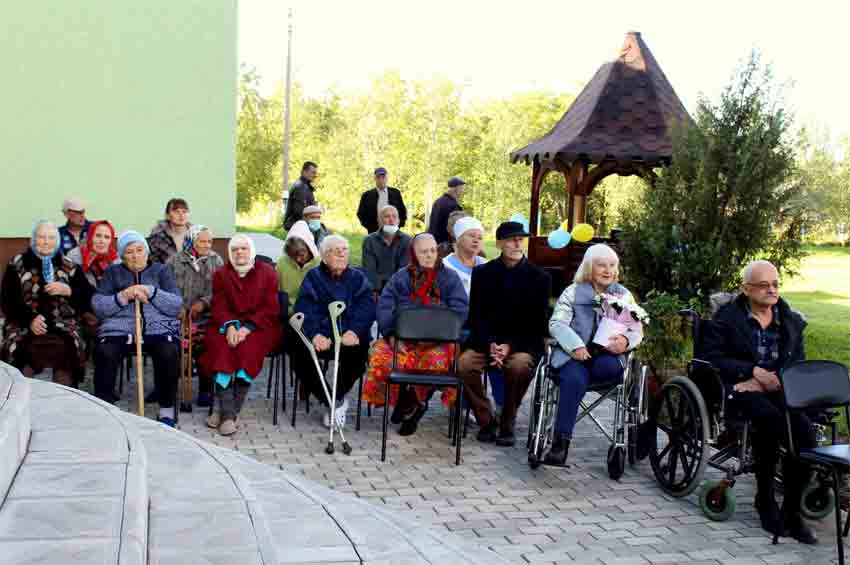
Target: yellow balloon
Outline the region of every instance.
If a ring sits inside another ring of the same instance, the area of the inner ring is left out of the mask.
[[[570,232],[569,231],[569,222],[568,220],[564,220],[560,226],[560,228],[564,231]]]
[[[572,238],[578,242],[585,243],[589,241],[593,238],[594,234],[594,230],[592,226],[586,223],[582,223],[575,226],[572,231]]]

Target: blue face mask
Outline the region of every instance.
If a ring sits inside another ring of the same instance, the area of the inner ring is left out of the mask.
[[[317,231],[322,228],[321,227],[321,220],[317,219],[312,219],[307,222],[309,227],[311,231]]]

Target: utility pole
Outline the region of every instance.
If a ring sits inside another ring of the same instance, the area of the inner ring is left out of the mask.
[[[291,126],[291,105],[290,101],[291,85],[291,71],[292,37],[293,30],[292,19],[292,9],[290,8],[288,12],[288,36],[285,78],[284,122],[283,127],[282,158],[282,184],[281,188],[283,208],[281,216],[285,214],[288,197],[289,177],[290,146]]]

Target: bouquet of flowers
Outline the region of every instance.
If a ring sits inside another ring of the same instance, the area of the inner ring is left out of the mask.
[[[623,300],[622,296],[605,293],[595,295],[593,302],[596,309],[602,315],[593,341],[601,346],[607,346],[610,338],[619,335],[623,335],[630,330],[639,329],[642,324],[648,324],[650,320],[647,312],[639,305]]]

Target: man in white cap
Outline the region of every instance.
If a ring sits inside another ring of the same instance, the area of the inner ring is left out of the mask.
[[[73,249],[84,244],[90,224],[86,217],[85,202],[79,197],[74,196],[66,198],[63,202],[62,209],[63,214],[66,218],[66,224],[58,228],[61,240],[61,251],[65,256]]]
[[[330,232],[322,222],[321,219],[323,212],[323,208],[318,204],[314,204],[305,207],[303,210],[303,220],[307,223],[310,230],[314,237],[315,243],[318,247],[321,243],[321,242]]]

